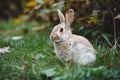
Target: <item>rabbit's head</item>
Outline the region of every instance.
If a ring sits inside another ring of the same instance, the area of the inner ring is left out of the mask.
[[[53,29],[50,35],[50,39],[55,42],[59,42],[67,40],[71,35],[72,33],[70,27],[71,23],[73,22],[74,16],[74,10],[73,9],[69,9],[66,13],[65,18],[64,16],[60,10],[58,10],[59,20],[60,18],[60,24],[56,25]]]

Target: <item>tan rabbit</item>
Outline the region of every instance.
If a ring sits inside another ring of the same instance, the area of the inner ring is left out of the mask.
[[[73,34],[72,33],[70,27],[71,23],[73,22],[74,16],[74,11],[73,9],[69,9],[66,13],[65,18],[64,16],[60,10],[58,10],[58,14],[60,19],[60,24],[56,25],[53,29],[51,33],[50,38],[54,43],[54,47],[55,51],[56,54],[59,59],[64,61],[68,62],[72,63],[71,62],[83,65],[88,65],[94,62],[95,62],[96,58],[96,52],[90,42],[85,38],[84,37]]]

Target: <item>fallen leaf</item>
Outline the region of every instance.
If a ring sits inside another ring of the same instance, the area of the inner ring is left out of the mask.
[[[120,19],[120,15],[119,13],[116,17],[115,15],[115,19]]]
[[[9,52],[8,48],[9,50],[9,47],[3,47],[5,48],[0,48],[0,54],[3,54]]]
[[[55,69],[56,68],[52,68],[44,71],[42,72],[45,73],[47,77],[50,77],[56,74],[57,73]]]
[[[19,40],[23,38],[23,36],[16,36],[12,37],[12,40]]]

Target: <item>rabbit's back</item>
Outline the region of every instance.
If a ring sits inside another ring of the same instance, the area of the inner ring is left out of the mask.
[[[58,58],[62,60],[69,61],[69,60],[73,60],[74,63],[85,64],[87,64],[94,61],[96,57],[95,55],[95,51],[93,47],[89,41],[85,38],[81,36],[79,36],[72,34],[70,38],[67,40],[59,43],[55,43],[54,45],[55,49],[55,52]]]

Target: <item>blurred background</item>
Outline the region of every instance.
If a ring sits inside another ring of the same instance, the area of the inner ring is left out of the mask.
[[[37,31],[39,31],[43,30],[47,28],[51,28],[55,25],[59,23],[58,15],[57,14],[57,10],[59,9],[65,14],[66,11],[71,8],[74,9],[75,13],[75,18],[71,28],[72,28],[73,32],[73,33],[83,35],[91,39],[95,39],[99,37],[99,40],[102,40],[101,35],[101,33],[105,33],[103,34],[109,39],[114,42],[113,40],[115,36],[119,39],[120,37],[120,1],[118,0],[1,0],[0,5],[0,22],[2,25],[5,21],[12,22],[10,23],[14,24],[9,27],[15,26],[14,27],[18,25],[19,24],[27,22],[30,23],[32,22],[33,24],[33,29]],[[23,33],[27,33],[28,32],[27,28],[26,28],[22,30]],[[0,25],[1,31],[3,27]],[[49,25],[50,23],[51,25],[51,26]],[[40,25],[41,24],[43,25]]]
[[[120,0],[0,0],[0,80],[120,80]],[[89,67],[80,66],[76,65],[73,65],[61,62],[56,56],[53,49],[54,49],[52,42],[49,38],[50,33],[54,26],[60,23],[59,20],[57,12],[58,8],[59,9],[65,14],[66,10],[73,8],[75,13],[75,18],[73,24],[72,22],[71,28],[74,34],[85,36],[93,45],[93,46],[96,50],[97,54],[96,55],[97,59],[94,65]]]

